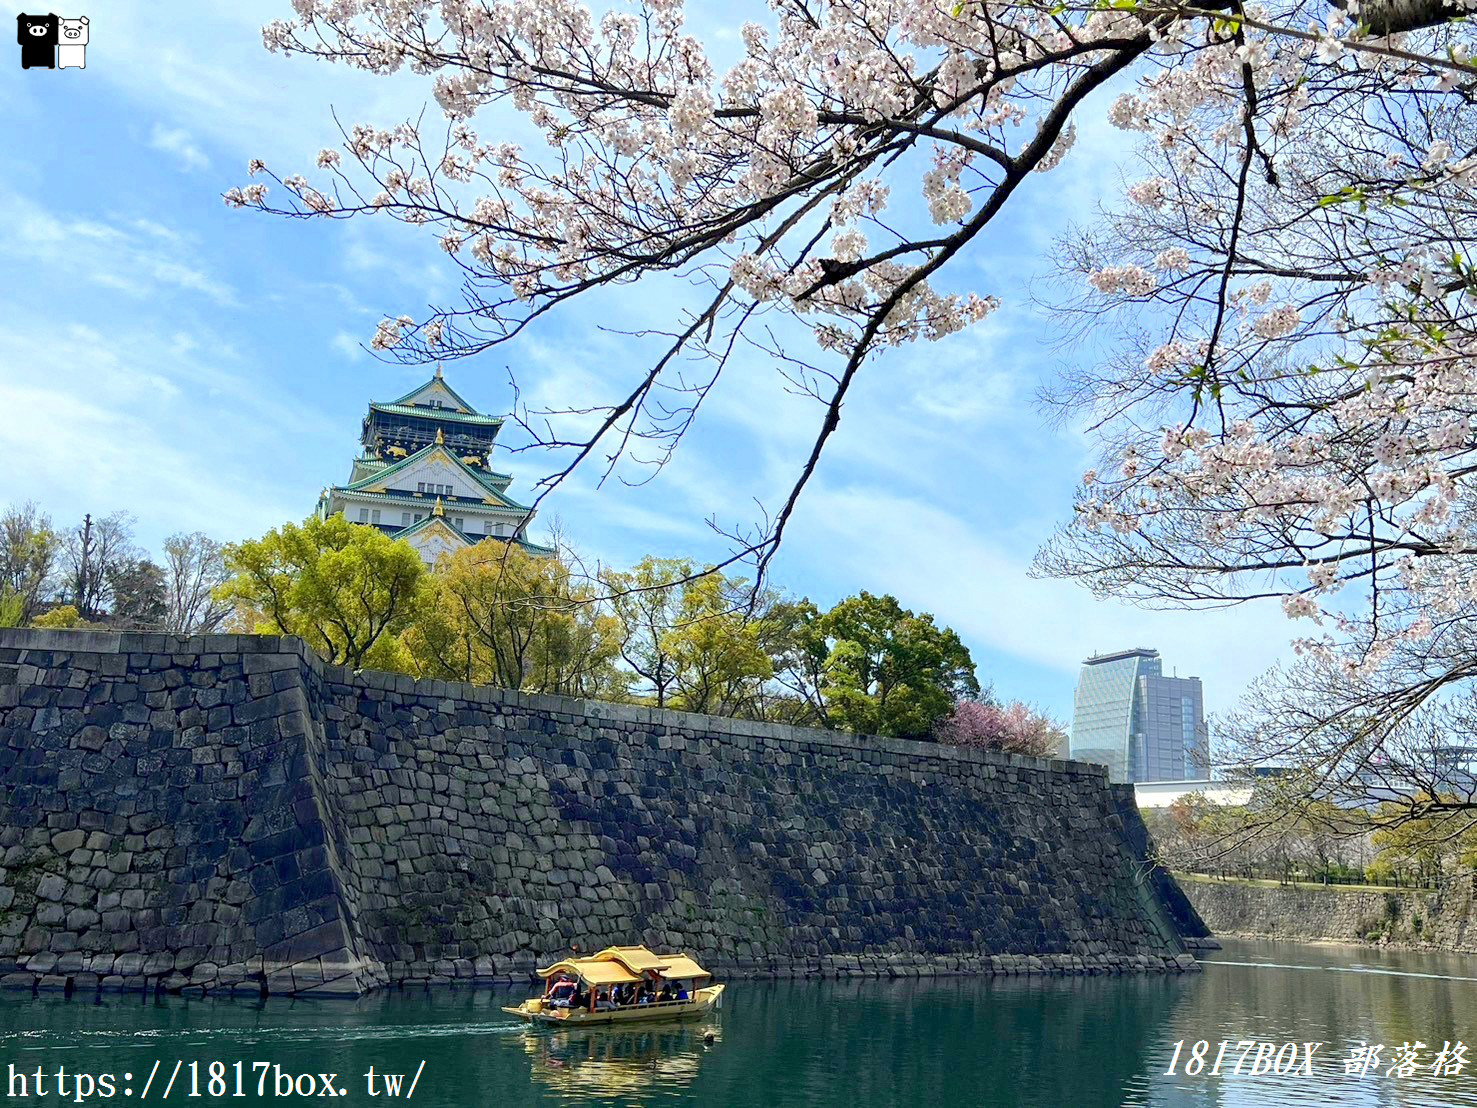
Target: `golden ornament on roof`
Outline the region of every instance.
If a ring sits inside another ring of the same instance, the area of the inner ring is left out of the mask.
[[[439,517],[444,516],[444,507],[442,497],[438,496],[432,512],[433,516]]]
[[[442,429],[438,427],[435,441],[437,445],[444,445],[445,443],[444,435]]]

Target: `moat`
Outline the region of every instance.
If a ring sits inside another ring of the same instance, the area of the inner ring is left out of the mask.
[[[202,999],[103,994],[95,1000],[0,993],[0,1070],[134,1074],[135,1098],[156,1059],[163,1063],[148,1098],[156,1100],[176,1060],[184,1062],[170,1099],[188,1099],[189,1063],[196,1060],[205,1103],[210,1061],[226,1062],[229,1093],[237,1060],[245,1061],[246,1095],[231,1104],[257,1100],[251,1063],[263,1060],[294,1074],[334,1073],[351,1101],[369,1103],[364,1073],[403,1074],[402,1091],[424,1061],[413,1099],[421,1105],[697,1103],[722,1106],[899,1104],[1078,1105],[1275,1105],[1322,1104],[1477,1105],[1477,1071],[1432,1077],[1428,1062],[1445,1041],[1477,1044],[1477,958],[1328,946],[1227,941],[1199,974],[1102,977],[739,982],[715,1019],[689,1026],[577,1034],[527,1030],[497,1010],[520,991],[504,989],[388,991],[353,1001]],[[1316,1077],[1165,1077],[1176,1041],[1247,1039],[1324,1043]],[[1386,1076],[1384,1063],[1364,1077],[1344,1076],[1344,1059],[1360,1040],[1385,1044],[1386,1061],[1405,1042],[1428,1044],[1423,1067],[1408,1077]]]

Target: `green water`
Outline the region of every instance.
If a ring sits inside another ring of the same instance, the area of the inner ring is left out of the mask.
[[[1329,946],[1230,942],[1200,974],[1175,977],[824,982],[734,982],[721,1012],[705,1023],[627,1032],[527,1030],[497,1010],[515,996],[504,989],[390,993],[355,1002],[191,1000],[111,996],[85,1000],[0,994],[0,1095],[10,1072],[46,1071],[46,1104],[64,1104],[53,1089],[57,1067],[66,1067],[71,1104],[75,1072],[113,1075],[114,1097],[86,1096],[82,1103],[137,1104],[155,1061],[160,1062],[146,1100],[159,1101],[177,1060],[182,1064],[167,1099],[187,1103],[255,1103],[259,1060],[291,1075],[331,1073],[344,1105],[402,1100],[423,1061],[412,1102],[424,1106],[692,1103],[750,1108],[778,1105],[1301,1105],[1477,1105],[1477,958],[1369,951]],[[1164,1076],[1177,1040],[1200,1040],[1324,1041],[1313,1077]],[[1411,1076],[1344,1076],[1343,1060],[1356,1040],[1386,1043],[1386,1053],[1416,1038],[1439,1049],[1445,1040],[1471,1043],[1472,1063],[1458,1076],[1433,1076],[1425,1069]],[[399,1098],[368,1097],[365,1072],[405,1074]],[[235,1093],[235,1062],[243,1062],[244,1097],[209,1095],[212,1061],[225,1063],[226,1093]],[[198,1062],[200,1097],[190,1098],[190,1062]]]

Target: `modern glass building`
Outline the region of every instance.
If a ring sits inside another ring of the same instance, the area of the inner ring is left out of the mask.
[[[1088,658],[1084,663],[1076,690],[1070,752],[1072,758],[1107,765],[1110,779],[1116,782],[1169,781],[1203,778],[1208,775],[1208,732],[1203,715],[1203,693],[1199,677],[1164,677],[1158,651],[1139,648]]]

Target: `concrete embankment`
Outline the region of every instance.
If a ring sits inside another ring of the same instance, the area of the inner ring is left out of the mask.
[[[515,980],[555,953],[628,942],[688,950],[726,974],[880,974],[1174,971],[1194,967],[1181,937],[1205,931],[1170,879],[1152,866],[1131,789],[1108,785],[1101,767],[496,690],[325,666],[297,640],[227,635],[186,638],[93,632],[0,631],[0,975],[8,986],[352,994],[389,983]]]

